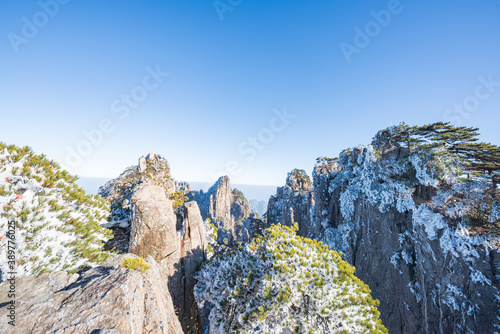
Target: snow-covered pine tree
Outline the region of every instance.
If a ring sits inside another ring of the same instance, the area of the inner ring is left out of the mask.
[[[210,314],[210,327],[217,333],[281,333],[286,327],[296,333],[388,333],[379,318],[378,301],[371,298],[369,287],[353,275],[356,269],[341,259],[341,254],[330,250],[320,242],[297,236],[298,226],[290,227],[274,225],[265,230],[261,238],[257,238],[250,244],[243,248],[214,258],[203,266],[196,278],[199,282],[195,287],[195,296],[201,308],[206,303],[213,305]]]

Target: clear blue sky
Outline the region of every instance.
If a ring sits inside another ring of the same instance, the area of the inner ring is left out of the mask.
[[[500,63],[500,0],[437,1],[411,0],[393,1],[258,1],[240,0],[218,1],[113,1],[73,0],[55,7],[54,0],[38,1],[1,0],[0,8],[0,141],[30,146],[69,167],[80,176],[113,177],[151,151],[167,156],[176,179],[212,182],[219,171],[228,173],[234,183],[271,185],[283,185],[287,171],[296,167],[311,172],[317,156],[336,156],[344,148],[368,143],[378,129],[404,121],[412,125],[445,120],[481,128],[483,140],[500,144]],[[83,132],[98,128],[102,122],[107,133],[96,134],[89,148]],[[285,110],[295,116],[284,124],[274,118],[276,112]],[[68,151],[78,149],[86,155],[68,161]],[[460,114],[453,109],[454,104],[465,105],[471,111]],[[156,80],[148,74],[158,69],[162,73]],[[257,142],[247,141],[249,136],[258,137]]]

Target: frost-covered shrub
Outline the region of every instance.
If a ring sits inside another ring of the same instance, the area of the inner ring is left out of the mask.
[[[444,181],[445,183],[450,184],[457,182],[459,176],[461,176],[462,172],[461,164],[459,160],[445,149],[440,147],[417,152],[410,155],[409,160],[415,170],[417,180],[420,185],[437,187],[439,183]]]
[[[356,269],[341,259],[341,255],[318,241],[296,236],[297,226],[293,228],[278,225],[274,225],[264,231],[264,235],[245,247],[222,256],[217,256],[203,266],[196,278],[199,282],[195,287],[195,296],[201,308],[206,302],[213,305],[209,318],[211,327],[218,333],[281,333],[286,327],[296,333],[340,333],[345,332],[368,333],[388,333],[379,319],[378,301],[371,298],[369,287],[353,275]]]
[[[411,175],[411,164],[392,160],[390,165],[388,165],[378,157],[371,144],[364,151],[363,159],[359,158],[357,160],[361,165],[349,164],[350,159],[345,159],[342,171],[339,173],[330,186],[330,192],[340,186],[342,190],[340,198],[341,212],[344,218],[349,221],[354,213],[356,199],[366,198],[370,203],[377,206],[381,212],[386,212],[392,207],[396,207],[398,211],[403,212],[411,210],[415,207],[412,197],[414,189],[411,178],[404,175]]]
[[[500,220],[500,203],[498,202],[494,202],[492,205],[492,210],[490,214],[489,221],[491,223],[493,223],[499,220]]]
[[[54,162],[49,160],[43,155],[37,155],[28,147],[19,148],[13,145],[8,146],[0,142],[0,250],[7,249],[7,238],[4,234],[10,221],[15,223],[16,229],[15,233],[16,243],[16,270],[19,276],[59,270],[75,272],[81,267],[98,265],[109,257],[110,253],[103,250],[103,243],[113,236],[110,231],[102,226],[108,219],[110,208],[108,203],[98,196],[87,195],[83,190],[75,184],[77,177],[71,175]],[[9,264],[3,255],[0,259],[0,275],[8,271]]]
[[[430,148],[425,151],[421,151],[410,154],[406,157],[398,159],[384,159],[376,152],[373,145],[363,148],[363,155],[359,155],[354,163],[351,157],[353,150],[347,150],[342,153],[341,162],[342,171],[336,176],[330,186],[330,192],[339,187],[341,191],[340,199],[341,213],[345,220],[349,221],[353,215],[356,201],[360,199],[367,199],[370,204],[378,206],[379,211],[385,212],[394,207],[401,213],[414,210],[416,206],[413,199],[413,193],[418,185],[437,187],[442,183],[451,185],[459,181],[459,177],[462,173],[461,164],[459,160],[447,151],[441,148]]]
[[[213,224],[209,218],[207,218],[207,219],[203,221],[203,225],[205,232],[206,239],[207,245],[207,259],[209,259],[215,254],[215,250],[214,247],[217,248],[218,246],[217,239],[218,231],[217,227]]]

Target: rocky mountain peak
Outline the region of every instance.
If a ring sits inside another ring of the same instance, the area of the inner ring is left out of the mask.
[[[237,240],[241,240],[249,233],[244,233],[246,220],[254,214],[250,207],[249,203],[242,192],[236,189],[231,189],[231,184],[228,176],[221,176],[207,192],[199,191],[193,191],[188,194],[188,198],[197,202],[203,219],[209,219],[218,227],[219,231],[218,239],[225,240],[228,245],[232,244]]]
[[[137,170],[141,177],[142,182],[163,187],[170,194],[176,190],[175,183],[171,175],[170,167],[166,158],[161,155],[150,152],[146,157],[139,158]]]
[[[209,188],[208,192],[215,192],[219,189],[224,189],[220,191],[223,191],[227,189],[230,189],[230,178],[226,175],[219,177],[219,179]]]
[[[304,170],[295,169],[287,174],[286,184],[282,187],[277,188],[277,193],[269,198],[267,216],[268,221],[277,222],[287,226],[291,226],[295,223],[298,223],[299,229],[298,234],[304,236],[309,235],[311,209],[314,202],[312,195],[312,183],[310,178]]]
[[[101,189],[101,194],[113,203],[112,217],[118,223],[112,226],[115,237],[112,243],[120,253],[129,252],[143,257],[150,256],[157,262],[160,273],[166,280],[176,313],[185,333],[199,333],[201,324],[201,319],[192,293],[195,282],[193,278],[195,272],[207,257],[207,245],[204,222],[196,201],[186,202],[183,196],[192,190],[188,182],[178,182],[172,177],[167,159],[158,154],[150,153],[139,158],[138,165],[127,168],[118,178],[110,181]],[[228,180],[221,179],[217,186],[213,187],[214,193],[223,196],[230,188]]]
[[[293,189],[295,191],[302,192],[310,192],[312,189],[312,183],[310,178],[304,170],[297,169],[293,169],[292,171],[288,173],[286,181],[286,185]]]

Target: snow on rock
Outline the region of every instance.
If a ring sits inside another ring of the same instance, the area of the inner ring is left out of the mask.
[[[342,170],[335,178],[330,186],[330,192],[334,192],[336,188],[341,188],[340,202],[342,215],[346,220],[350,220],[354,214],[355,202],[360,199],[364,199],[373,204],[377,204],[381,212],[385,212],[394,207],[400,212],[410,211],[414,209],[415,205],[412,199],[414,189],[410,183],[401,181],[397,183],[396,179],[409,171],[410,167],[409,163],[394,163],[388,167],[385,161],[377,158],[376,153],[372,145],[367,146],[369,147],[357,148],[359,156],[354,161],[352,156],[356,150],[345,151],[341,154],[340,163]]]
[[[313,230],[310,225],[312,212],[311,210],[314,202],[312,196],[312,184],[309,176],[302,170],[295,169],[288,173],[285,186],[278,188],[276,195],[270,197],[268,205],[267,218],[268,222],[276,223],[280,223],[287,226],[291,226],[298,222],[299,228],[298,234],[302,236],[308,236]]]
[[[500,239],[496,233],[479,233],[471,227],[471,209],[484,212],[490,223],[498,221],[500,214],[500,205],[488,198],[491,187],[482,179],[473,177],[469,179],[461,176],[463,165],[449,153],[439,148],[432,148],[416,153],[411,153],[396,145],[376,146],[352,148],[341,153],[334,173],[324,173],[314,180],[328,180],[315,183],[313,192],[315,205],[321,207],[310,224],[320,228],[312,237],[324,241],[331,249],[342,251],[344,258],[357,268],[357,275],[372,287],[374,297],[380,299],[381,318],[390,331],[397,333],[403,328],[405,332],[432,332],[438,328],[443,332],[488,332],[497,325],[496,320],[500,310],[500,288],[497,281],[500,276]],[[326,188],[329,195],[320,199],[326,203],[320,203],[315,194],[323,194]],[[406,307],[401,309],[403,302]]]

